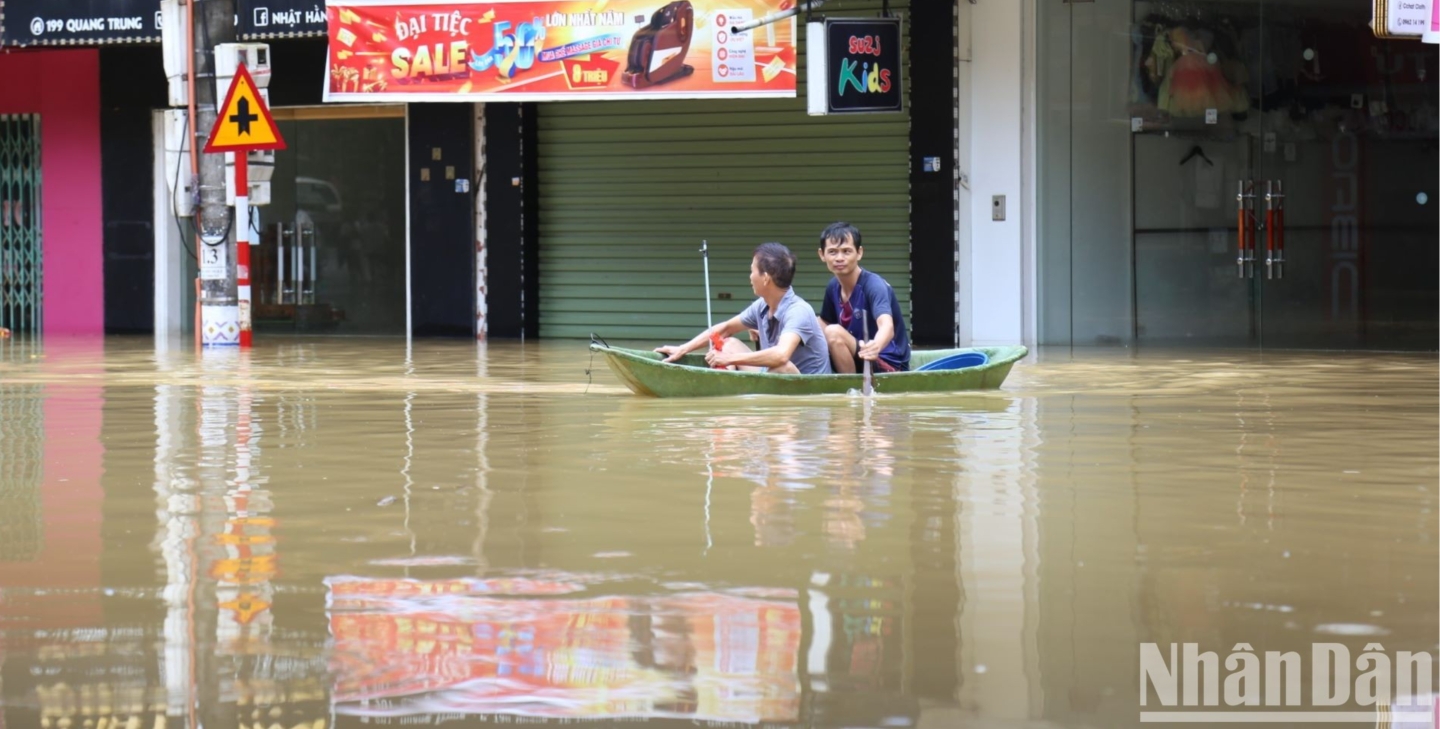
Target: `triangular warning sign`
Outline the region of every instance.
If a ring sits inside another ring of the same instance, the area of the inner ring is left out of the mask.
[[[268,107],[260,96],[252,78],[242,64],[237,70],[205,147],[205,153],[284,149],[285,145]]]

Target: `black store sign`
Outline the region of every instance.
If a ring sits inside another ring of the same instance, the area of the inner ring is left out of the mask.
[[[325,2],[313,0],[238,0],[236,7],[238,17],[237,32],[239,38],[243,40],[311,36],[324,37],[327,31]]]
[[[899,18],[855,19],[826,19],[828,103],[828,112],[834,114],[903,111],[901,27]]]
[[[0,45],[12,46],[55,45],[66,46],[111,43],[158,43],[161,39],[160,0],[0,0]]]

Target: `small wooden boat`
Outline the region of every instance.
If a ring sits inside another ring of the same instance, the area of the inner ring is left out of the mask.
[[[619,348],[592,339],[591,351],[603,354],[609,366],[626,386],[637,394],[660,397],[700,397],[762,394],[789,395],[842,394],[862,388],[862,374],[788,375],[711,369],[707,366],[702,352],[688,354],[677,363],[664,363],[660,354],[651,351]],[[874,374],[874,390],[880,394],[951,392],[1000,388],[1015,362],[1027,355],[1025,346],[913,351],[911,360],[912,372]],[[959,369],[918,370],[928,363],[966,353],[981,353],[989,360],[983,364]]]

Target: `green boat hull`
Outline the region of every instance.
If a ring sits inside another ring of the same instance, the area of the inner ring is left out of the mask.
[[[659,397],[701,397],[755,395],[803,395],[842,394],[862,388],[862,375],[793,375],[717,370],[707,367],[701,354],[689,354],[676,363],[664,363],[656,352],[605,346],[600,343],[592,343],[591,350],[603,354],[610,368],[630,390],[638,394]],[[874,376],[874,389],[879,394],[932,393],[995,389],[1000,387],[1016,362],[1028,353],[1024,346],[913,351],[911,364],[914,369],[943,357],[966,352],[982,352],[990,359],[985,365],[961,369],[878,374]]]

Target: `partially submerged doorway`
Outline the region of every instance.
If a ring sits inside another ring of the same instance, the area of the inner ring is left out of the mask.
[[[402,335],[406,332],[406,266],[405,107],[336,107],[276,108],[276,118],[288,148],[276,153],[270,204],[260,208],[260,230],[254,260],[256,330],[261,334],[292,331],[311,333]]]
[[[1435,350],[1440,343],[1437,191],[1437,111],[1440,107],[1436,48],[1412,40],[1376,38],[1369,26],[1371,5],[1353,0],[1099,0],[1044,8],[1040,20],[1039,216],[1041,341],[1045,343],[1337,349]]]

